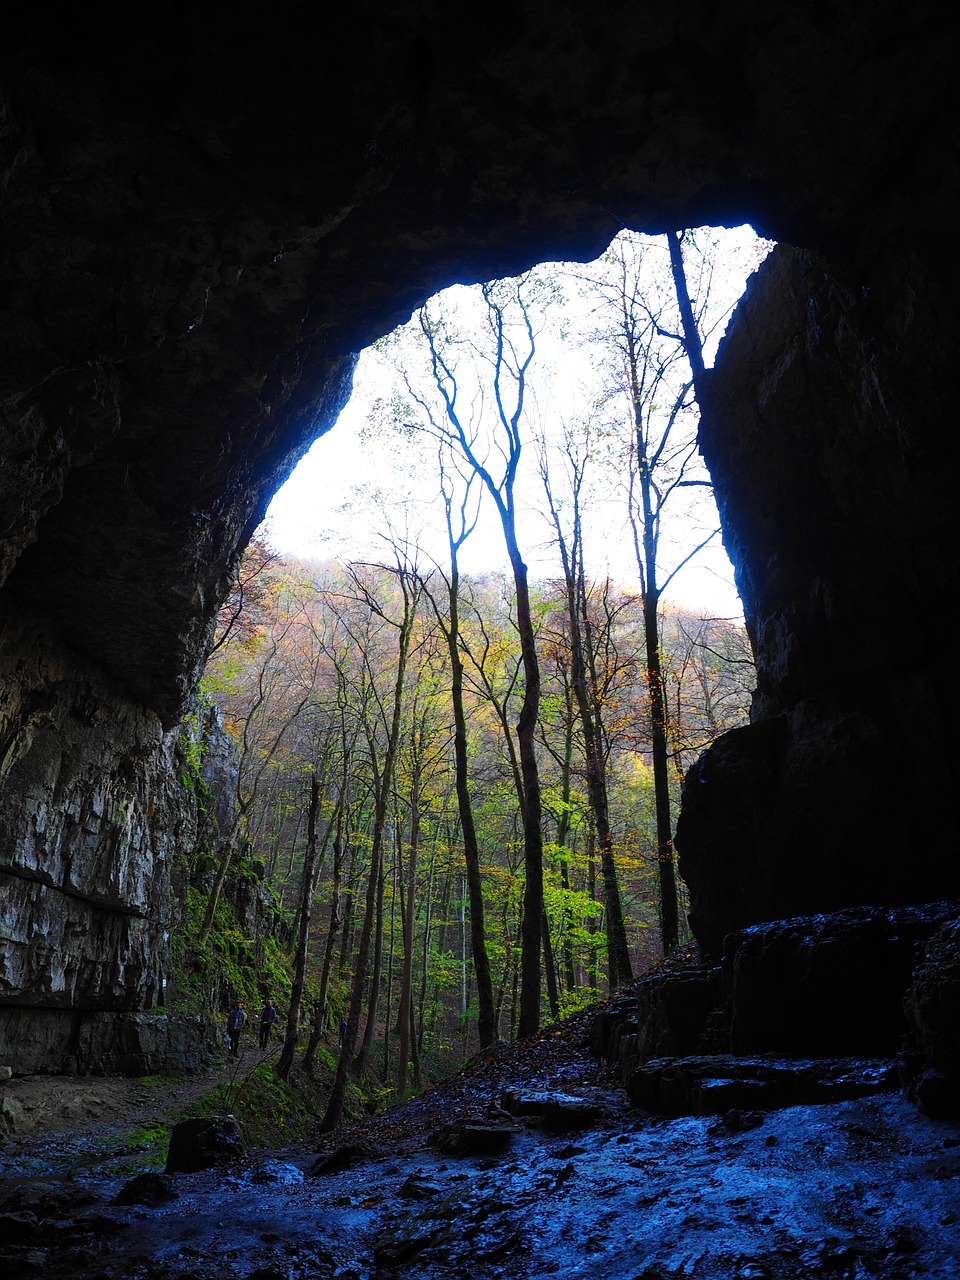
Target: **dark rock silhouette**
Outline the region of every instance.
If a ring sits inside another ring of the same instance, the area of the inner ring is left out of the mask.
[[[960,1120],[960,917],[944,925],[929,941],[906,996],[905,1011],[911,1033],[911,1047],[906,1056],[904,1066],[908,1094],[931,1116]]]
[[[167,1174],[178,1173],[193,1173],[210,1168],[223,1168],[237,1165],[242,1161],[246,1150],[242,1127],[233,1116],[189,1118],[176,1124],[171,1133],[165,1170]]]
[[[178,1195],[172,1178],[167,1175],[151,1172],[147,1172],[135,1176],[121,1188],[114,1199],[114,1203],[120,1205],[139,1205],[154,1207],[176,1199]]]

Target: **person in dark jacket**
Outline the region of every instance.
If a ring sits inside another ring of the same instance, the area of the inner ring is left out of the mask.
[[[271,999],[268,997],[258,1017],[259,1029],[259,1046],[261,1050],[266,1049],[271,1029],[277,1018],[277,1011]]]
[[[227,1030],[231,1056],[238,1057],[240,1035],[247,1021],[247,1015],[243,1007],[242,1003],[239,999],[228,1017]]]

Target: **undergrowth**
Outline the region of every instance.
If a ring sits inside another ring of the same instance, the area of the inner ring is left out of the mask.
[[[211,1116],[232,1114],[241,1122],[247,1143],[253,1147],[268,1147],[309,1141],[317,1134],[325,1109],[335,1065],[332,1053],[321,1049],[315,1077],[294,1070],[288,1082],[280,1080],[273,1071],[272,1058],[245,1069],[242,1060],[229,1077],[193,1101],[185,1114],[189,1116]],[[363,1109],[363,1097],[354,1089],[349,1104],[352,1113],[359,1115]]]

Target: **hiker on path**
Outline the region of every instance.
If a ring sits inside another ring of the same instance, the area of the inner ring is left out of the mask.
[[[259,1029],[259,1048],[263,1051],[267,1046],[271,1029],[277,1018],[277,1010],[271,999],[268,997],[258,1017]]]
[[[231,1056],[238,1057],[240,1035],[247,1021],[247,1015],[243,1007],[242,1002],[238,1000],[234,1008],[230,1013],[228,1019],[227,1030]]]

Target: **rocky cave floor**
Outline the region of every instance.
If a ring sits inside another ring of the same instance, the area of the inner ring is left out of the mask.
[[[584,1021],[577,1019],[530,1042],[504,1048],[422,1097],[326,1139],[320,1147],[253,1152],[229,1170],[174,1174],[153,1204],[115,1204],[116,1195],[144,1165],[118,1142],[121,1134],[181,1105],[210,1082],[16,1080],[10,1094],[33,1106],[34,1132],[9,1142],[0,1155],[0,1274],[7,1280],[116,1280],[291,1280],[302,1277],[466,1277],[589,1276],[593,1280],[784,1280],[807,1276],[852,1279],[960,1276],[960,1129],[925,1118],[898,1093],[776,1111],[665,1119],[631,1106],[614,1074],[584,1048]],[[556,1104],[544,1114],[544,1093]]]

